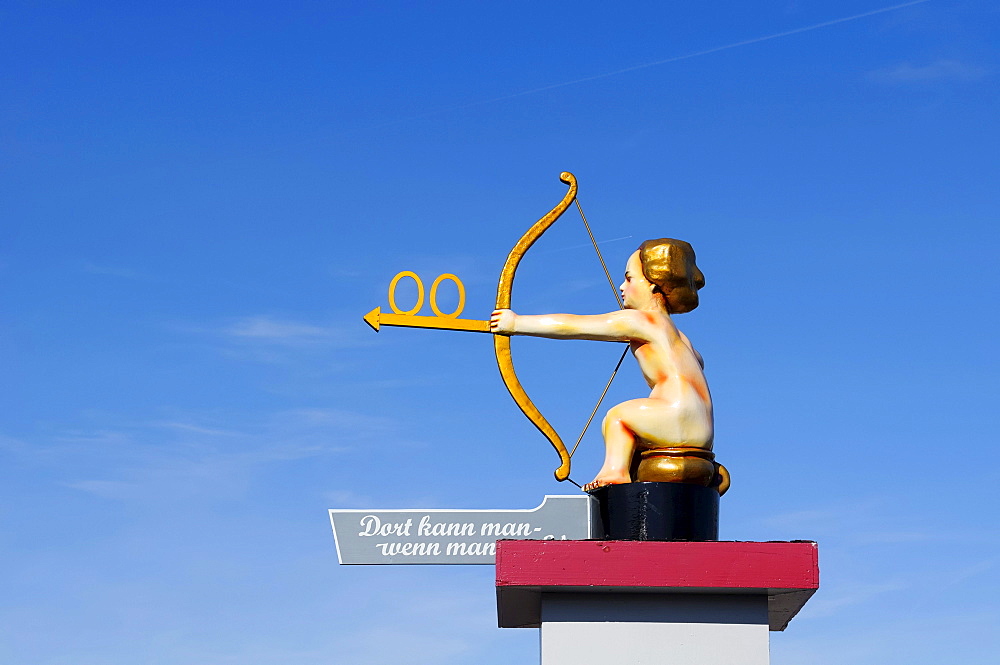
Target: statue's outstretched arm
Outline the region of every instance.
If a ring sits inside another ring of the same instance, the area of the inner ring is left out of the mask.
[[[551,338],[614,341],[646,340],[649,336],[651,324],[643,313],[630,310],[619,310],[605,314],[591,315],[558,314],[536,315],[519,315],[509,310],[496,310],[491,318],[491,330],[497,334],[534,336]]]

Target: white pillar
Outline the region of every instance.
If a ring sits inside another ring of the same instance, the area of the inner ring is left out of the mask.
[[[541,593],[541,665],[579,665],[583,663],[622,665],[769,665],[768,597],[761,594],[643,593],[577,593]]]

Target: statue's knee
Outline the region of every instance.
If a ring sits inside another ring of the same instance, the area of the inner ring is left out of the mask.
[[[619,404],[609,410],[602,422],[602,431],[607,431],[608,428],[614,425],[621,425],[623,414]]]

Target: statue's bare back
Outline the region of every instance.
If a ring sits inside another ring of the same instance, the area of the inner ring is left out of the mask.
[[[632,400],[616,406],[608,416],[624,418],[625,423],[636,437],[635,445],[639,448],[696,447],[711,450],[714,430],[711,396],[703,373],[700,357],[666,314],[641,312],[648,322],[642,339],[629,340],[632,352],[651,391],[648,398]]]

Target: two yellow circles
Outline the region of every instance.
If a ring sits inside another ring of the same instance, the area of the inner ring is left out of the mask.
[[[401,271],[391,280],[388,291],[389,304],[394,313],[402,315],[414,315],[422,308],[425,297],[425,287],[419,276],[411,271]],[[464,308],[466,298],[465,287],[458,277],[452,274],[441,274],[433,281],[429,295],[430,307],[436,316],[446,318],[457,318]],[[411,310],[403,311],[397,305],[395,299],[395,292],[398,282],[405,277],[413,279],[417,287],[417,300],[415,305]],[[442,313],[437,304],[437,290],[443,281],[451,281],[456,285],[458,296],[457,308],[451,313]]]

